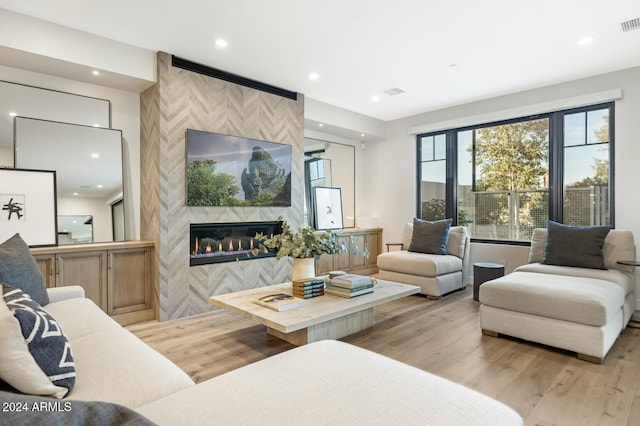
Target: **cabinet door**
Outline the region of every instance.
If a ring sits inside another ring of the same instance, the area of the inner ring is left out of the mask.
[[[326,275],[335,268],[333,268],[334,260],[334,256],[330,254],[326,254],[321,255],[319,259],[316,260],[315,265],[315,272],[316,276]]]
[[[334,269],[337,270],[348,271],[350,267],[350,252],[333,255],[334,259]],[[342,235],[337,238],[342,244],[346,245],[351,252],[351,246],[350,242],[351,240],[349,235]]]
[[[85,296],[95,302],[99,307],[105,311],[107,310],[107,283],[106,252],[102,251],[90,251],[86,252],[79,252],[60,254],[56,254],[56,287],[65,286],[78,285],[84,288],[85,292]]]
[[[110,250],[108,254],[109,269],[108,278],[109,297],[108,308],[108,315],[114,315],[123,314],[152,308],[151,285],[151,261],[152,251],[149,247],[128,249]]]
[[[366,257],[359,254],[362,250],[366,250],[366,233],[353,233],[351,236],[351,247],[350,252],[351,260],[350,269],[358,270],[364,268],[365,266]]]
[[[46,288],[55,287],[55,255],[36,255],[34,257],[44,281]]]
[[[367,234],[367,248],[369,255],[366,260],[366,264],[368,268],[377,268],[377,257],[380,253],[381,241],[381,232],[371,232]]]

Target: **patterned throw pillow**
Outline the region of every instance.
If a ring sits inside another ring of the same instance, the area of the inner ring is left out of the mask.
[[[0,301],[0,328],[3,332],[2,341],[0,348],[0,378],[19,391],[24,393],[36,395],[48,395],[61,398],[67,395],[72,389],[75,383],[76,373],[72,352],[68,341],[57,321],[25,292],[2,283],[2,297]]]

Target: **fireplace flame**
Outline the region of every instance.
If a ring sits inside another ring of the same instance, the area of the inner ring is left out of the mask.
[[[194,255],[199,253],[199,240],[197,236],[196,235],[195,242],[195,246]]]
[[[254,248],[254,241],[252,238],[250,241],[250,250],[252,250],[253,252]]]
[[[242,251],[242,240],[239,239],[238,242],[238,251]]]
[[[207,246],[205,250],[206,253],[211,253],[212,249],[211,244],[207,244]]]
[[[218,245],[218,251],[222,252],[223,251],[222,247],[222,243],[220,242]]]
[[[231,239],[229,242],[228,250],[229,252],[233,252],[233,247]]]

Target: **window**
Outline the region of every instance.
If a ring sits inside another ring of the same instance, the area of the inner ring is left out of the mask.
[[[613,115],[613,103],[567,111],[561,111],[542,115],[418,136],[419,167],[418,216],[429,221],[454,216],[457,224],[466,226],[475,240],[522,242],[530,241],[533,228],[545,227],[548,219],[574,225],[612,225],[611,157],[612,133],[610,120]]]
[[[446,134],[436,134],[419,138],[418,149],[418,158],[420,158],[420,174],[421,178],[419,186],[421,205],[420,217],[426,220],[437,220],[446,218],[446,198],[445,194],[446,172]]]

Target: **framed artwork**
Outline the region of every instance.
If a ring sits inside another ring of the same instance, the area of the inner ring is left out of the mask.
[[[56,194],[56,171],[50,171],[16,169],[0,169],[0,241],[4,241],[18,232],[27,244],[32,247],[57,245]]]
[[[341,193],[341,188],[321,187],[314,187],[315,215],[315,228],[319,230],[335,229],[339,229],[343,228],[343,223]]]
[[[291,180],[292,146],[284,144],[222,134],[191,129],[187,129],[186,136],[187,159],[186,174],[186,206],[244,206],[287,207],[291,206]]]

